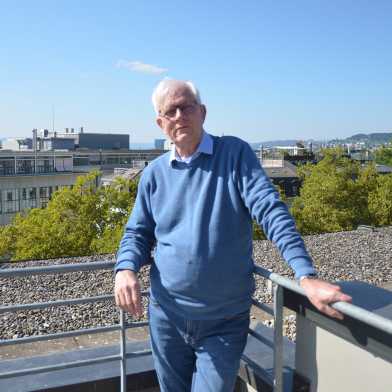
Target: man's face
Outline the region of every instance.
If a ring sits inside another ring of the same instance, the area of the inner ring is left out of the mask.
[[[206,112],[205,106],[197,103],[192,93],[185,86],[181,86],[169,91],[161,104],[159,114],[157,120],[157,124],[174,143],[174,144],[182,147],[187,146],[192,147],[197,146],[200,141],[204,123]]]

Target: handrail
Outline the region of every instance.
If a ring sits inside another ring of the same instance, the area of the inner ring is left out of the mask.
[[[87,262],[89,263],[69,264],[61,264],[50,266],[27,267],[25,268],[0,268],[0,277],[17,277],[48,274],[68,273],[72,272],[91,271],[105,269],[113,269],[115,262]]]
[[[386,318],[371,312],[358,306],[344,302],[338,302],[331,304],[331,307],[350,317],[381,330],[392,335],[392,320]],[[303,296],[306,296],[305,291],[294,281],[259,266],[255,266],[254,272],[259,275],[260,275],[285,288],[295,292]]]

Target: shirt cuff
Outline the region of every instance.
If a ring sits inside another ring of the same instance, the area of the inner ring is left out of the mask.
[[[316,275],[317,273],[312,264],[308,258],[297,258],[293,260],[292,260],[290,264],[291,268],[294,270],[295,274],[295,279],[299,279],[303,276],[312,275]]]
[[[135,272],[135,273],[139,272],[139,269],[135,263],[131,261],[121,261],[116,264],[114,268],[114,274],[121,270],[131,270]]]

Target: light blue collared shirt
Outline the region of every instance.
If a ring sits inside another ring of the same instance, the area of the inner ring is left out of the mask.
[[[203,131],[201,142],[200,142],[198,147],[195,152],[191,155],[187,157],[181,158],[178,154],[176,150],[175,145],[173,144],[170,155],[169,162],[171,164],[175,161],[182,162],[188,164],[202,153],[210,155],[212,155],[213,151],[213,140],[211,136],[207,132]]]

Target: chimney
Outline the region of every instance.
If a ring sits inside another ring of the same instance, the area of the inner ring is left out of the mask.
[[[33,135],[33,150],[36,151],[37,149],[37,129],[33,129],[32,131]]]
[[[71,128],[71,133],[74,133],[74,128]]]
[[[84,131],[83,126],[81,126],[80,129],[80,133],[83,133]]]
[[[65,128],[65,131],[68,135],[69,131],[69,128]]]

